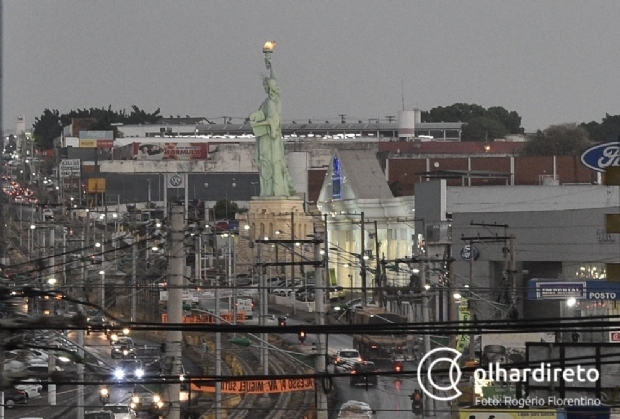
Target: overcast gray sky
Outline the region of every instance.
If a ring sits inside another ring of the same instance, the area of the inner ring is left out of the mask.
[[[75,109],[112,106],[113,110],[129,109],[134,104],[150,113],[160,107],[162,115],[203,116],[222,122],[221,116],[244,118],[261,104],[264,95],[259,74],[265,72],[262,50],[263,41],[274,39],[278,42],[272,59],[283,96],[284,120],[339,120],[338,114],[348,114],[347,121],[391,116],[403,108],[425,110],[460,102],[479,104],[484,107],[499,106],[519,113],[527,132],[560,123],[599,121],[607,114],[620,115],[619,80],[620,1],[524,1],[470,0],[466,1],[362,0],[299,1],[285,0],[221,1],[193,0],[4,0],[3,31],[3,128],[13,130],[17,115],[25,115],[28,128],[46,107],[65,113]]]

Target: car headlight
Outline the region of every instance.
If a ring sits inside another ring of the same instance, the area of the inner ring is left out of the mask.
[[[142,369],[137,369],[135,372],[136,377],[138,378],[142,378],[144,375],[144,370]]]
[[[160,401],[158,402],[157,403],[157,407],[161,409],[163,407],[163,403],[164,402]]]
[[[130,404],[131,409],[135,409],[136,407],[136,403],[132,402]]]
[[[100,395],[105,396],[106,396],[110,393],[109,392],[107,388],[102,388],[100,391]]]
[[[116,369],[114,373],[115,377],[115,378],[119,379],[123,379],[125,375],[124,371],[121,369]]]
[[[161,399],[159,395],[157,394],[156,393],[153,397],[153,402],[157,403],[161,402]]]
[[[139,396],[133,396],[132,399],[131,398],[133,404],[137,404],[141,401],[140,400]]]

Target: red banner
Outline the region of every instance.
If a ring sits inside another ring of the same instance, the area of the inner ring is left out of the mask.
[[[152,161],[171,160],[179,160],[183,161],[194,160],[206,160],[208,155],[208,143],[133,143],[133,158],[136,160],[148,160]]]

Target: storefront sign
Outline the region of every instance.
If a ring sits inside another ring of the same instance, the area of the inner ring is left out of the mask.
[[[549,281],[543,281],[534,279],[528,282],[528,299],[533,300],[556,299],[566,299],[571,298],[589,300],[620,300],[620,283],[596,280],[575,282]]]

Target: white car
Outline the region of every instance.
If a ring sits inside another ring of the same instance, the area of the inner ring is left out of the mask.
[[[113,412],[116,419],[137,419],[137,414],[129,405],[123,404],[118,404],[116,405],[106,405],[104,410]]]
[[[356,362],[361,362],[362,360],[361,356],[358,350],[354,349],[341,349],[337,351],[334,361],[334,364],[337,371],[347,371],[351,369],[352,365]]]
[[[19,390],[24,390],[28,399],[32,399],[40,397],[40,392],[43,386],[40,384],[40,380],[34,379],[30,378],[32,379],[28,379],[22,380],[29,383],[15,384],[15,388]]]
[[[364,419],[368,419],[372,418],[375,413],[367,403],[353,400],[350,400],[344,403],[343,403],[338,412],[338,418]]]

